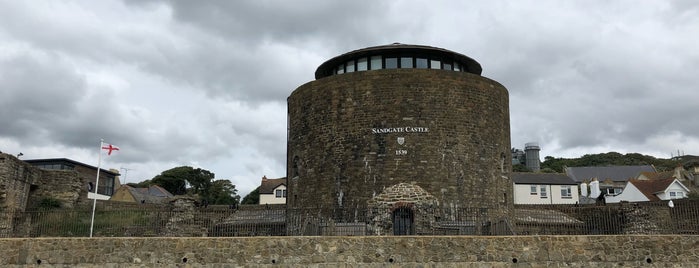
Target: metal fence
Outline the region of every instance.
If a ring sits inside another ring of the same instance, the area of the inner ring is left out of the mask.
[[[447,218],[441,217],[440,211],[415,211],[398,221],[391,212],[372,209],[337,210],[311,209],[287,209],[283,206],[269,207],[259,206],[236,209],[224,208],[196,208],[192,210],[169,210],[165,208],[155,208],[141,209],[137,207],[116,209],[103,208],[96,211],[93,236],[106,237],[258,236],[295,236],[308,235],[339,236],[396,235],[399,229],[411,235],[605,235],[632,234],[699,234],[699,202],[687,200],[675,200],[675,207],[668,207],[667,202],[609,204],[605,206],[547,205],[516,205],[512,213],[501,221],[493,220],[484,208],[463,208],[451,213]],[[54,209],[33,211],[0,211],[0,237],[89,237],[91,219],[91,209]],[[398,224],[406,224],[404,229],[397,228]]]

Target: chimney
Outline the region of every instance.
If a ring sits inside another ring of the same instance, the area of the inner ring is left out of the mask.
[[[263,175],[262,180],[264,182],[268,180],[269,179],[265,176],[267,175]]]

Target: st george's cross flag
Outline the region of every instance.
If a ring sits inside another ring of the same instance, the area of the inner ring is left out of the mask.
[[[105,200],[109,199],[107,195],[98,194],[100,174],[101,168],[100,169],[101,163],[102,150],[107,150],[107,154],[110,155],[114,151],[118,151],[119,149],[118,147],[108,143],[105,144],[101,138],[100,143],[100,149],[98,158],[97,171],[94,186],[94,192],[88,192],[88,198],[93,200],[93,204],[91,220],[90,229],[90,238],[93,234],[96,203],[98,199]]]
[[[109,152],[106,154],[110,155],[114,151],[118,151],[119,149],[118,147],[111,144],[107,144],[105,147],[103,144],[102,148],[103,150],[107,150]]]

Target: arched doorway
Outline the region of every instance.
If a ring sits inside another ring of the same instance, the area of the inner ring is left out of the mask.
[[[411,208],[398,208],[393,211],[393,227],[394,235],[410,235],[414,234],[413,221],[414,223],[414,214]]]

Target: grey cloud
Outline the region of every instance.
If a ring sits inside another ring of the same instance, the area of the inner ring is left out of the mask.
[[[24,142],[44,143],[51,138],[48,132],[56,122],[73,115],[77,109],[77,104],[86,91],[85,84],[83,77],[72,69],[70,65],[56,57],[48,56],[42,59],[26,54],[21,54],[4,59],[0,59],[0,85],[2,85],[2,98],[0,98],[0,136],[14,138]]]

